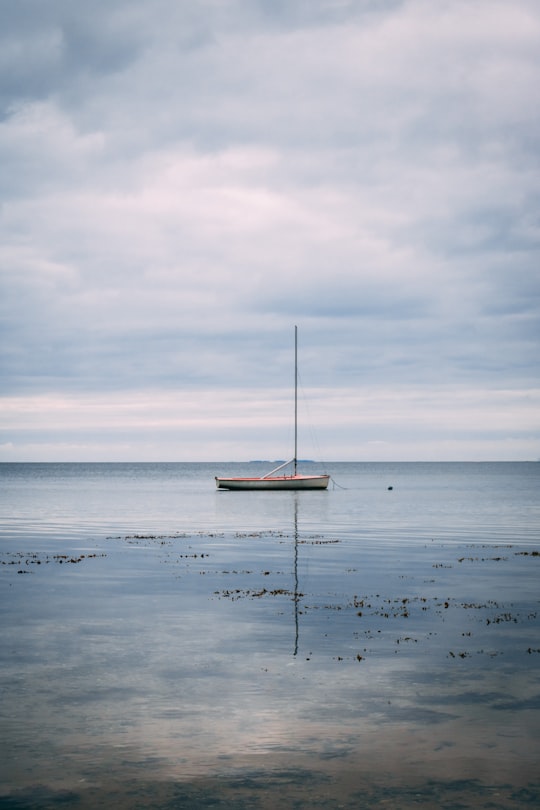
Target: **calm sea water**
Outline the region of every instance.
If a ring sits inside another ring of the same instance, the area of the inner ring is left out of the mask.
[[[540,706],[540,464],[331,464],[333,483],[327,492],[217,492],[215,474],[256,474],[268,467],[236,464],[0,464],[1,711],[0,808],[56,807],[271,808],[474,807],[506,808],[539,806]]]

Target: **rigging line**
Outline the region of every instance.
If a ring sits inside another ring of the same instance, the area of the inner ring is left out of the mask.
[[[333,486],[343,490],[347,490],[349,488],[340,485],[340,484],[337,483],[333,477],[331,477],[331,479]]]
[[[310,434],[310,438],[318,460],[322,463],[324,469],[328,468],[328,462],[324,460],[321,450],[317,435],[314,430],[313,423],[311,418],[309,402],[302,381],[301,375],[299,369],[297,372],[298,386],[302,396],[302,401],[307,413],[307,427]],[[342,490],[347,490],[348,488],[341,485],[331,475],[330,479],[332,482],[334,488],[338,488]]]
[[[299,369],[297,371],[298,386],[302,396],[302,401],[307,413],[307,426],[310,434],[310,438],[318,460],[322,463],[324,469],[328,468],[328,462],[324,460],[321,450],[317,435],[315,432],[311,418],[309,402],[302,381],[301,375]],[[334,488],[338,488],[342,490],[347,490],[348,488],[341,485],[331,476],[330,480],[331,480]]]
[[[322,455],[321,449],[317,434],[315,432],[310,412],[309,401],[306,396],[306,393],[302,381],[300,371],[298,371],[298,384],[301,392],[303,404],[307,414],[307,426],[310,436],[311,443],[315,451],[317,460],[321,461],[324,469],[328,466]]]
[[[311,417],[309,402],[303,385],[301,375],[299,370],[297,370],[298,387],[301,393],[303,406],[304,406],[307,413],[307,427],[309,431],[311,442],[314,448],[316,454],[317,460],[321,462],[324,470],[328,469],[329,465],[327,461],[324,460],[321,450],[317,435],[314,429]],[[330,479],[332,482],[334,489],[338,488],[342,490],[347,490],[348,488],[341,485],[331,475]]]

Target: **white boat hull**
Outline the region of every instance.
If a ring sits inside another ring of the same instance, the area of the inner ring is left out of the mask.
[[[279,476],[259,478],[230,478],[216,477],[216,485],[218,489],[236,490],[301,490],[326,489],[329,483],[330,475],[293,475],[291,476]]]

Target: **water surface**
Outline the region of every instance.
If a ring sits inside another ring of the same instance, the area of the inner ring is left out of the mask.
[[[251,474],[260,465],[150,464],[1,464],[2,539],[0,548],[2,741],[0,807],[96,806],[155,807],[535,807],[540,797],[537,775],[540,727],[539,464],[332,464],[335,487],[326,492],[217,492],[214,474]]]

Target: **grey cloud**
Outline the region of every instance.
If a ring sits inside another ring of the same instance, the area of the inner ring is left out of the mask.
[[[534,388],[538,375],[538,117],[533,100],[540,78],[540,16],[533,0],[445,4],[413,2],[174,2],[166,0],[87,3],[23,1],[0,9],[0,104],[5,114],[0,124],[0,269],[2,273],[3,389],[6,393],[191,388],[230,390],[246,384],[264,391],[287,379],[291,324],[300,321],[306,334],[305,371],[314,386],[416,384],[423,390],[441,383]]]
[[[4,4],[0,13],[0,41],[2,69],[0,73],[0,98],[4,115],[21,103],[71,93],[70,88],[78,87],[80,92],[88,91],[88,83],[92,77],[112,73],[126,67],[138,54],[142,39],[140,34],[124,25],[122,18],[109,3],[99,2],[81,6],[65,1],[45,3],[28,0],[15,4]]]

